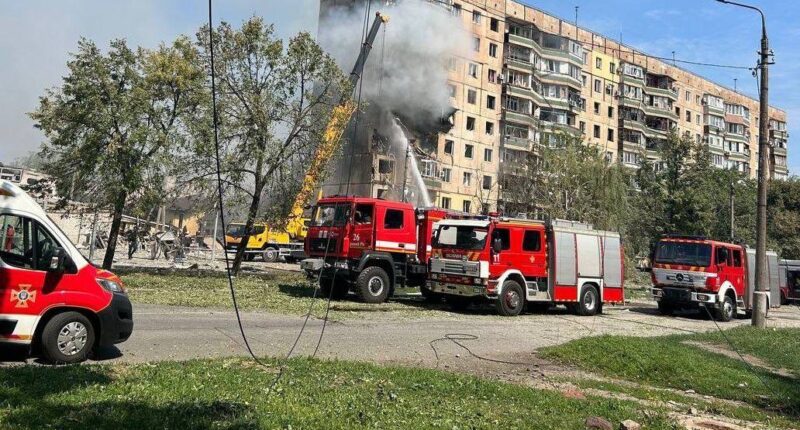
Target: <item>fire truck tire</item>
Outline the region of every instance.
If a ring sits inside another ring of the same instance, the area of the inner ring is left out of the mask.
[[[727,295],[726,294],[719,308],[714,309],[713,315],[715,320],[723,322],[728,322],[736,316],[736,304],[734,299]]]
[[[273,247],[268,247],[264,249],[262,256],[264,261],[267,262],[272,263],[277,261],[279,257],[279,250]]]
[[[600,298],[596,287],[589,285],[585,285],[581,293],[581,296],[577,305],[577,313],[582,316],[592,316],[598,313],[600,306]]]
[[[675,308],[673,304],[663,301],[659,301],[658,304],[658,309],[660,314],[662,315],[669,316],[673,315]]]
[[[498,298],[495,303],[498,314],[505,316],[517,316],[522,312],[525,306],[525,298],[523,290],[519,283],[513,280],[506,280],[503,284],[500,296]]]
[[[70,311],[58,314],[48,321],[41,334],[41,340],[42,352],[46,360],[58,364],[70,364],[84,361],[93,347],[95,340],[94,327],[87,317],[77,312]]]
[[[356,280],[356,285],[355,292],[361,300],[367,303],[381,303],[387,300],[391,286],[389,278],[385,270],[377,266],[370,266],[361,271]]]
[[[329,296],[331,300],[341,300],[347,297],[348,291],[348,286],[341,282],[332,282],[330,279],[322,278],[320,280],[320,297],[324,300],[329,298]]]

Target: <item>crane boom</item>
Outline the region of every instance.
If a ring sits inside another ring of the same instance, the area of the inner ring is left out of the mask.
[[[313,158],[304,178],[301,189],[294,201],[285,230],[292,239],[297,240],[305,237],[306,228],[303,219],[303,211],[314,190],[317,186],[322,172],[328,159],[335,153],[339,146],[342,135],[352,115],[357,107],[349,93],[347,95],[343,95],[332,112],[324,132],[322,141]],[[388,22],[389,17],[378,12],[375,16],[370,29],[366,37],[349,78],[352,89],[359,82],[373,43],[382,24]]]

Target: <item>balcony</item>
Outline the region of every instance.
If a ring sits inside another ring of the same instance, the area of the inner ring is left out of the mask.
[[[540,52],[539,46],[534,40],[521,35],[512,33],[508,33],[508,42],[511,43],[533,49]]]
[[[662,107],[654,105],[643,104],[643,109],[647,115],[670,118],[677,122],[679,118],[671,107]]]
[[[526,124],[531,126],[535,126],[537,124],[537,120],[532,115],[520,112],[505,109],[503,113],[504,120],[505,120],[521,124]]]
[[[513,57],[509,55],[505,55],[504,60],[505,66],[516,70],[524,72],[531,73],[534,67],[532,63],[528,60]]]
[[[530,138],[510,136],[504,136],[504,143],[505,145],[514,149],[525,150],[529,150],[533,147],[534,143]]]
[[[704,134],[710,134],[721,135],[725,133],[725,131],[724,127],[719,127],[711,125],[705,125],[704,128]]]
[[[507,83],[504,84],[505,94],[511,96],[520,97],[534,101],[536,105],[541,105],[545,103],[543,96],[531,88],[523,87]]]

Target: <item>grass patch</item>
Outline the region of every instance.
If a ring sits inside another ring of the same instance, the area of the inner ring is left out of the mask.
[[[378,366],[352,362],[294,359],[286,362],[287,370],[273,394],[267,395],[276,370],[267,371],[243,358],[134,365],[112,365],[53,367],[0,367],[0,427],[20,429],[59,428],[133,428],[374,428],[499,428],[582,429],[586,417],[596,415],[617,422],[632,418],[650,429],[674,428],[662,412],[645,413],[633,402],[602,398],[570,399],[559,393],[432,370]]]
[[[800,329],[757,330],[751,327],[738,327],[725,332],[728,337],[741,352],[756,357],[773,366],[789,370],[794,375],[785,376],[762,367],[750,368],[740,360],[704,350],[684,343],[690,341],[727,346],[720,332],[694,335],[675,335],[652,338],[645,338],[622,336],[602,336],[582,339],[542,350],[543,356],[580,367],[586,370],[647,385],[685,390],[692,389],[698,393],[731,400],[743,401],[763,411],[780,414],[793,420],[796,426],[800,419],[800,380],[795,376],[800,375]]]
[[[228,308],[232,305],[227,279],[223,274],[207,274],[197,275],[178,273],[164,275],[134,272],[120,275],[132,301],[138,303],[196,307]],[[239,306],[245,310],[257,310],[290,315],[304,315],[312,302],[316,285],[299,273],[275,271],[264,275],[241,275],[234,279]],[[397,296],[386,303],[378,305],[357,302],[352,299],[332,302],[330,316],[335,319],[354,318],[386,313],[396,316],[414,317],[436,315],[443,316],[451,314],[438,311],[444,306],[433,306],[424,303],[420,297]],[[318,297],[314,310],[314,314],[321,317],[325,312],[325,302]],[[401,290],[398,294],[408,294],[408,290]]]

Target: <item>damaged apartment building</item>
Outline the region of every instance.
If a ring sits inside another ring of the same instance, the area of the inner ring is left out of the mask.
[[[360,129],[354,133],[355,155],[349,159],[347,187],[341,174],[343,169],[322,189],[325,194],[344,193],[402,199],[417,170],[432,205],[470,212],[490,211],[503,206],[503,183],[514,179],[514,165],[541,144],[548,144],[566,134],[580,138],[585,144],[599,147],[608,159],[634,169],[646,158],[659,166],[658,148],[672,130],[708,145],[714,167],[734,169],[753,179],[757,175],[759,101],[631,47],[527,5],[510,0],[414,1],[430,8],[446,9],[452,29],[442,29],[445,35],[461,27],[467,31],[463,49],[440,59],[450,110],[442,109],[440,120],[421,124],[412,118],[388,118],[375,111],[362,116]],[[774,179],[788,178],[786,111],[773,107],[769,108],[770,172]],[[348,8],[364,13],[364,0],[321,0],[319,32],[322,38],[335,15],[330,11]],[[400,127],[409,142],[407,151],[401,145],[392,151],[388,129]],[[392,15],[392,7],[404,1],[374,1],[371,8]]]

